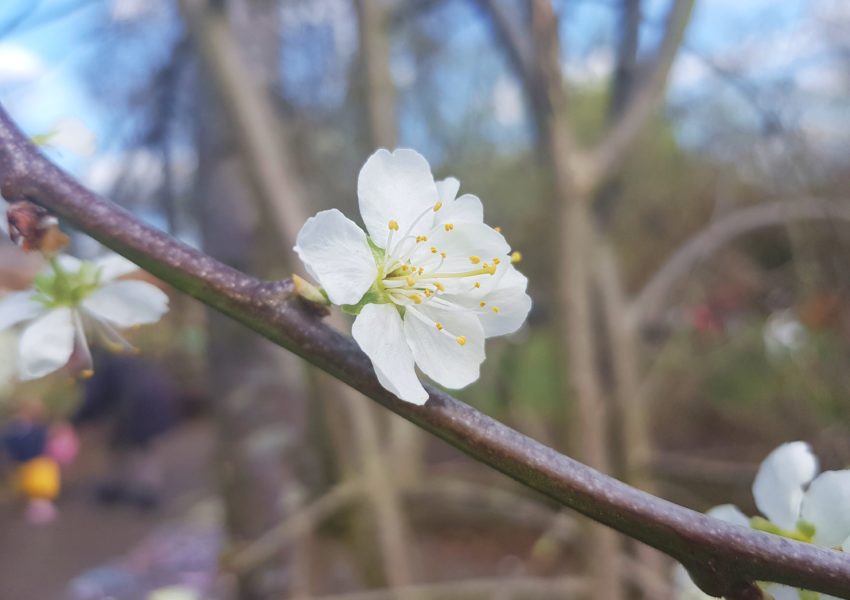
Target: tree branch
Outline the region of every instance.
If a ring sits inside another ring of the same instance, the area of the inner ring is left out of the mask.
[[[690,273],[701,262],[738,237],[756,230],[802,220],[831,220],[850,221],[850,203],[816,198],[806,198],[798,200],[770,202],[732,211],[712,223],[677,249],[674,253],[644,286],[629,307],[629,321],[637,326],[656,317],[664,307],[665,300],[683,277]]]
[[[590,153],[587,167],[592,171],[586,178],[596,183],[608,176],[624,159],[635,137],[640,133],[652,111],[656,109],[663,95],[669,73],[683,39],[695,0],[673,0],[667,19],[664,36],[659,46],[647,76],[631,96],[620,116],[610,130]]]
[[[658,549],[684,563],[707,593],[737,595],[755,580],[772,581],[839,596],[850,596],[850,555],[731,525],[657,498],[604,475],[537,442],[484,415],[443,392],[429,387],[430,399],[424,407],[400,401],[378,383],[370,363],[352,339],[328,327],[294,294],[291,281],[263,282],[224,265],[142,223],[122,209],[90,192],[47,160],[0,109],[0,191],[8,201],[28,200],[36,202],[167,282],[219,310],[326,371],[396,413],[440,437],[462,451],[563,504]]]

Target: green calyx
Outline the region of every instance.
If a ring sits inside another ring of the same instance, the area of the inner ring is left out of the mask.
[[[100,270],[91,263],[83,262],[78,272],[68,272],[62,269],[57,260],[54,258],[50,260],[51,272],[38,274],[34,279],[35,299],[49,308],[68,307],[73,307],[77,306],[100,286]]]

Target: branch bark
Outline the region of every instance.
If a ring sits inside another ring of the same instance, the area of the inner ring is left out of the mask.
[[[850,597],[850,555],[727,524],[640,491],[604,475],[513,430],[437,389],[429,388],[430,399],[426,405],[418,406],[399,400],[379,384],[367,356],[358,349],[354,341],[322,323],[311,308],[295,297],[291,281],[264,282],[232,269],[146,225],[122,209],[92,193],[47,160],[11,120],[4,110],[0,110],[0,192],[9,201],[27,200],[38,203],[172,285],[215,308],[322,369],[386,407],[470,455],[564,505],[662,551],[684,563],[708,594],[733,596],[751,587],[753,580],[772,581],[838,596]]]

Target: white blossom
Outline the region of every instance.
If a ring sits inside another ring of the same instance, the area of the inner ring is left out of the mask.
[[[826,471],[818,474],[818,461],[808,444],[799,441],[784,444],[772,451],[762,463],[755,478],[752,489],[756,506],[763,516],[749,519],[734,505],[723,505],[708,511],[709,515],[724,521],[811,543],[821,547],[850,552],[850,470]],[[808,600],[812,598],[835,600],[832,596],[801,591],[785,585],[766,583],[762,589],[775,600]],[[676,578],[681,598],[690,598],[693,590]]]
[[[454,177],[436,183],[426,159],[413,150],[399,149],[392,152],[382,149],[373,154],[361,169],[358,180],[359,206],[366,232],[336,209],[323,211],[308,220],[299,233],[295,249],[311,276],[320,283],[330,301],[357,315],[351,334],[371,360],[381,384],[401,399],[422,405],[428,397],[416,374],[415,366],[433,380],[449,388],[461,388],[477,380],[485,354],[485,338],[512,333],[524,323],[532,303],[526,292],[527,279],[512,266],[510,246],[500,232],[484,223],[482,202],[468,193],[457,198],[460,183]]]
[[[86,333],[95,334],[109,347],[122,349],[130,347],[116,329],[157,322],[167,310],[168,296],[151,283],[134,280],[117,280],[122,276],[137,270],[137,266],[120,256],[112,255],[93,262],[80,261],[70,256],[61,255],[51,260],[51,270],[36,276],[33,289],[10,293],[0,299],[0,332],[15,326],[22,326],[17,349],[17,369],[19,378],[23,380],[35,379],[57,370],[67,364],[76,348],[83,363],[81,371],[90,370],[91,364]]]

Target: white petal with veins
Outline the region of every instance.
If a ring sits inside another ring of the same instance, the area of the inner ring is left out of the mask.
[[[428,395],[416,375],[413,357],[405,339],[400,316],[396,307],[392,304],[368,304],[361,310],[352,327],[352,335],[362,350],[369,356],[381,385],[403,400],[421,405],[427,401]]]
[[[320,212],[305,223],[297,237],[295,251],[327,293],[330,301],[336,304],[356,304],[370,288],[376,279],[378,272],[375,260],[369,247],[366,235],[357,225],[335,209]]]
[[[70,358],[73,351],[75,330],[74,329],[71,308],[58,308],[52,310],[34,321],[23,331],[19,343],[19,361],[18,366],[19,376],[23,381],[41,377],[60,368],[66,364]]]
[[[807,443],[801,442],[793,442],[782,445],[769,454],[761,464],[753,484],[753,494],[756,505],[763,515],[776,525],[787,530],[794,530],[800,515],[800,508],[804,494],[803,487],[813,479],[818,469],[818,462]]]

